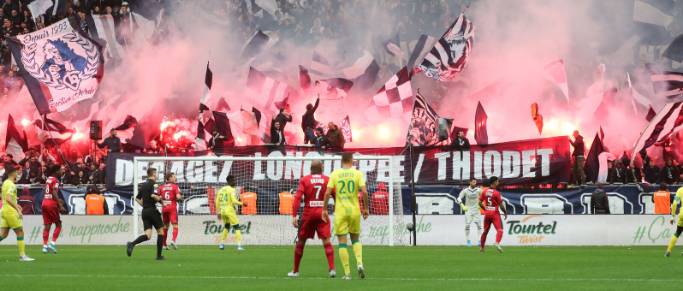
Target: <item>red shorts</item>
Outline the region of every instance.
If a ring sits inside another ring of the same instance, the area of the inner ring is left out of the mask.
[[[501,230],[503,229],[502,225],[502,221],[501,217],[499,213],[495,214],[486,214],[484,218],[484,232],[488,233],[491,224],[493,224],[496,230]]]
[[[166,224],[170,222],[170,223],[174,224],[178,224],[178,219],[177,208],[168,208],[162,210],[163,223]]]
[[[61,221],[60,213],[59,208],[56,204],[52,203],[43,203],[41,207],[42,214],[44,222],[44,225],[47,225],[55,223],[60,223]]]
[[[303,218],[300,226],[299,233],[299,239],[314,239],[316,232],[319,239],[327,238],[331,238],[331,229],[329,220],[325,222],[318,218],[310,219]]]

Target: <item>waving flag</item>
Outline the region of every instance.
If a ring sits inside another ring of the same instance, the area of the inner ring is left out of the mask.
[[[209,110],[208,106],[206,105],[211,98],[211,94],[212,80],[213,79],[212,72],[210,68],[208,61],[205,76],[205,85],[203,91],[199,109],[201,113],[205,110]]]
[[[28,1],[23,1],[27,6],[33,16],[36,17],[40,15],[46,14],[47,11],[50,10],[56,14],[61,10],[62,14],[64,13],[66,4],[66,0],[57,1],[58,8],[56,10],[52,7],[55,5],[52,0],[30,0]],[[53,15],[51,12],[50,15]]]
[[[102,46],[81,32],[74,18],[66,18],[40,31],[8,38],[8,44],[40,115],[44,115],[54,112],[60,112],[66,110],[79,101],[91,98],[95,94],[103,76],[104,60],[101,54]]]
[[[35,120],[33,124],[37,128],[40,141],[42,144],[49,143],[54,144],[58,146],[70,140],[76,131],[68,128],[62,124],[47,118],[43,118],[45,119],[45,124],[41,119]]]
[[[430,107],[422,95],[418,92],[415,99],[410,126],[409,128],[407,142],[417,146],[428,146],[437,144],[439,141],[438,132],[437,130],[439,117],[435,110]]]
[[[632,98],[631,101],[634,111],[635,114],[637,115],[640,110],[638,110],[638,107],[643,107],[641,108],[647,109],[648,107],[651,108],[651,104],[649,100],[644,96],[642,95],[633,88],[630,78],[630,76],[627,72],[627,78]],[[637,106],[636,102],[637,100],[637,103],[641,106]],[[644,111],[646,110],[641,110]],[[649,116],[649,111],[648,114]]]
[[[203,122],[203,119],[200,115],[200,118],[198,122],[197,135],[195,141],[195,151],[203,151],[207,150],[207,147],[206,134]]]
[[[412,110],[413,96],[410,78],[406,66],[386,82],[386,84],[375,95],[370,105],[365,112],[366,118],[371,121],[376,122],[386,119],[403,117],[407,121]]]
[[[342,69],[342,71],[345,77],[353,82],[355,85],[363,90],[368,89],[373,86],[377,79],[378,71],[379,73],[380,68],[377,62],[370,52],[364,50],[364,55],[355,61],[354,64],[346,68]]]
[[[596,133],[596,135],[591,146],[585,161],[585,168],[586,181],[596,182],[600,173],[600,164],[599,157],[604,151],[604,147],[600,137],[600,133]],[[576,176],[575,179],[579,179]]]
[[[651,79],[656,98],[662,98],[675,99],[679,97],[683,94],[683,73],[677,72],[664,72],[662,73],[655,73],[651,75]]]
[[[648,112],[646,117],[645,117],[648,122],[651,122],[654,117],[655,117],[657,113],[652,107],[653,106],[649,106]]]
[[[311,63],[310,74],[313,79],[330,78],[334,76],[333,71],[333,65],[324,57],[315,51],[314,50]]]
[[[269,49],[276,43],[279,41],[279,37],[272,37],[264,33],[260,29],[256,33],[243,47],[240,54],[240,62],[244,62],[257,57],[260,53]]]
[[[312,80],[308,70],[303,66],[299,65],[300,70],[299,77],[300,81],[300,85],[304,93],[308,94],[309,89],[312,87]]]
[[[18,163],[25,158],[24,152],[28,151],[28,145],[27,140],[25,134],[22,136],[20,132],[16,128],[15,123],[13,117],[9,114],[7,127],[6,131],[5,152],[7,154],[12,154],[14,161]]]
[[[269,114],[274,114],[287,103],[289,97],[298,98],[299,94],[296,90],[285,83],[280,82],[265,75],[254,68],[250,68],[249,74],[247,80],[247,87],[256,94],[253,97],[253,107],[259,109],[262,113]]]
[[[476,141],[478,145],[484,145],[488,144],[487,123],[487,115],[481,103],[479,101],[478,104],[475,116],[475,131],[474,136]]]
[[[440,82],[446,82],[450,81],[460,74],[464,70],[469,59],[473,44],[475,33],[475,26],[461,13],[459,17],[425,57],[419,65],[415,69],[421,71],[430,78]]]
[[[218,148],[233,147],[235,144],[235,138],[234,138],[230,123],[230,119],[228,118],[228,114],[221,112],[213,111],[214,119],[216,123],[216,126],[218,129],[219,134],[225,137],[226,142],[223,146],[218,145],[214,146]]]
[[[556,84],[560,88],[569,103],[568,92],[568,85],[566,77],[565,69],[562,59],[557,61],[553,62],[546,66],[543,75],[550,81]],[[604,68],[604,65],[601,66]]]
[[[125,143],[133,137],[134,129],[138,123],[135,117],[131,116],[132,115],[127,115],[123,122],[119,125],[116,123],[109,122],[108,127],[110,128],[104,132],[108,132],[112,130],[110,129],[115,129],[117,132],[117,137],[120,137],[121,143]],[[109,124],[112,124],[111,127],[109,127]]]
[[[683,102],[678,102],[674,103],[668,103],[657,113],[644,130],[634,146],[632,153],[636,153],[648,148],[656,143],[661,143],[665,141],[674,134],[683,128]]]
[[[223,97],[221,97],[217,105],[216,110],[217,111],[229,112],[231,109],[228,103],[227,103]]]
[[[94,15],[86,14],[86,21],[88,25],[91,38],[95,40],[104,40],[104,48],[103,53],[105,61],[112,59],[122,59],[126,54],[126,52],[116,39],[115,23],[113,18],[110,14],[100,15]]]
[[[408,67],[411,71],[416,64],[420,64],[424,58],[430,51],[434,46],[435,38],[424,34],[422,34],[415,46],[408,62]]]

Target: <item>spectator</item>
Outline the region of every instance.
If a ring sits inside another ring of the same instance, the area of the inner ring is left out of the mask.
[[[659,182],[659,178],[660,170],[658,166],[656,166],[654,160],[650,159],[648,159],[648,163],[645,167],[643,173],[644,171],[644,178],[647,183],[651,184],[655,184]]]
[[[25,164],[24,169],[21,170],[20,174],[20,178],[19,178],[17,183],[20,184],[31,184],[30,179],[31,168],[30,163],[28,160]]]
[[[85,201],[86,209],[86,215],[109,215],[109,208],[106,201],[105,196],[101,195],[99,190],[95,185],[91,185],[87,187],[86,197],[84,197]]]
[[[607,172],[607,176],[606,183],[609,184],[613,184],[613,171],[614,173],[613,161],[609,161],[608,159],[607,164],[608,167]]]
[[[659,191],[655,192],[652,197],[652,201],[655,205],[655,214],[671,214],[671,202],[672,198],[669,191],[668,191],[666,183],[661,182],[659,187]]]
[[[604,184],[600,183],[597,186],[598,189],[591,194],[591,214],[610,214],[610,206],[607,194],[604,191]]]
[[[635,183],[641,183],[643,179],[642,178],[641,168],[640,167],[636,167],[634,162],[631,162],[630,165],[629,174],[629,178],[630,182]]]
[[[616,166],[612,169],[611,178],[611,180],[610,178],[612,184],[617,183],[626,184],[628,183],[626,169],[622,164],[621,160],[617,159],[616,162]]]
[[[345,139],[343,133],[333,122],[329,122],[328,127],[327,137],[328,137],[332,145],[332,148],[344,148],[345,143]]]
[[[458,152],[459,151],[466,151],[470,149],[470,144],[468,139],[464,136],[464,132],[462,130],[458,130],[457,132],[457,136],[454,140],[453,138],[452,144]]]
[[[222,149],[227,147],[226,142],[226,138],[222,135],[219,132],[218,127],[214,126],[212,129],[212,136],[209,142],[209,146],[208,149]]]
[[[372,214],[377,215],[389,215],[389,202],[390,196],[387,192],[386,186],[383,182],[379,182],[378,189],[370,198],[370,209]]]
[[[36,179],[34,180],[34,184],[45,184],[46,181],[48,176],[46,175],[47,167],[46,165],[41,165],[36,175]]]
[[[325,28],[321,25],[321,21],[320,18],[315,18],[314,21],[314,25],[310,28],[309,33],[311,35],[312,35],[316,38],[321,38],[323,33],[325,30]]]
[[[144,153],[151,154],[162,154],[165,152],[159,147],[158,146],[156,140],[152,140],[149,142],[149,146],[145,149],[144,148]]]
[[[91,163],[90,166],[90,168],[87,172],[88,180],[87,184],[96,184],[95,179],[95,175],[97,171],[97,167],[95,163]]]
[[[22,23],[22,20],[20,16],[19,15],[18,10],[12,10],[11,13],[11,17],[10,15],[9,19],[13,25],[18,26]]]
[[[20,84],[19,80],[15,77],[14,73],[15,72],[10,70],[8,73],[8,75],[4,80],[4,87],[9,89],[10,91],[18,89],[18,88]]]
[[[302,128],[304,132],[305,136],[304,140],[304,144],[314,144],[316,139],[314,132],[316,126],[316,122],[314,114],[317,109],[319,105],[320,97],[319,93],[316,100],[315,105],[307,104],[306,109],[306,113],[302,117]]]
[[[574,161],[573,167],[572,171],[574,174],[575,179],[580,179],[580,184],[584,186],[585,182],[586,176],[583,168],[585,159],[584,157],[585,145],[583,139],[578,130],[573,131],[574,142],[569,137],[569,141],[574,148],[574,152],[572,154]],[[571,181],[572,183],[575,181]]]
[[[22,208],[22,214],[36,214],[35,211],[35,202],[32,196],[30,196],[30,192],[28,187],[24,187],[22,191],[22,195],[17,198],[19,206]]]
[[[271,139],[271,143],[276,145],[278,146],[282,146],[286,145],[285,137],[282,131],[281,127],[280,122],[276,121],[276,119],[273,119],[271,123],[271,130],[270,135]]]
[[[323,129],[319,126],[316,130],[317,137],[316,142],[318,148],[326,150],[332,147],[332,145],[329,138],[325,135],[324,134]]]
[[[668,185],[677,185],[680,178],[680,174],[677,166],[673,164],[673,159],[671,158],[667,158],[665,166],[661,169],[660,173],[660,177],[661,181],[662,182],[666,183]]]
[[[102,188],[106,178],[105,169],[105,164],[100,162],[99,167],[93,174],[94,178],[94,182],[95,184],[99,184]]]
[[[282,131],[283,132],[284,132],[286,128],[287,122],[292,122],[292,117],[290,113],[284,108],[282,108],[277,116],[273,116],[274,120],[280,123],[280,127]]]
[[[100,148],[104,148],[105,146],[108,148],[108,152],[122,152],[121,146],[121,142],[117,135],[116,129],[111,129],[110,132],[110,137],[105,138],[105,139],[102,144],[98,144],[96,145]]]

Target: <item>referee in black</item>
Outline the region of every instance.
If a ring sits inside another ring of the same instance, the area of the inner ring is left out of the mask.
[[[132,253],[134,246],[150,239],[152,234],[152,226],[157,230],[157,255],[156,260],[166,260],[162,255],[163,237],[164,231],[162,218],[161,214],[154,204],[159,203],[165,206],[165,204],[157,194],[158,185],[156,183],[157,175],[157,171],[154,167],[147,170],[148,179],[140,188],[136,197],[136,200],[143,208],[141,217],[143,222],[144,230],[145,234],[141,235],[132,242],[127,242],[127,255],[130,257]]]

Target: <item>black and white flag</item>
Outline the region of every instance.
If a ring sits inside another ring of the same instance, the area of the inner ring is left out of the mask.
[[[206,105],[211,98],[212,77],[212,72],[210,68],[209,63],[207,63],[207,66],[205,76],[205,85],[203,89],[203,93],[201,98],[199,110],[202,112],[205,110],[209,110],[208,106]]]
[[[73,136],[76,131],[74,129],[70,129],[60,123],[44,117],[45,123],[40,119],[34,121],[34,125],[38,131],[38,135],[39,139],[42,144],[48,143],[49,144],[54,144],[58,146],[70,140]]]
[[[473,24],[465,18],[464,14],[461,14],[455,22],[435,45],[422,61],[415,69],[421,71],[426,75],[435,80],[441,82],[446,82],[450,81],[460,74],[464,69],[469,59],[474,40],[475,32],[475,28]]]
[[[110,121],[111,127],[104,132],[110,132],[114,128],[117,132],[117,136],[121,141],[121,143],[127,143],[133,136],[135,127],[138,123],[135,117],[131,116],[132,115],[127,115],[123,122],[119,125]]]
[[[415,46],[408,62],[408,68],[412,69],[416,64],[420,64],[424,58],[430,51],[434,46],[435,38],[427,35],[422,34]]]
[[[95,40],[100,40],[105,42],[101,43],[105,49],[103,55],[106,61],[110,59],[122,59],[126,54],[126,53],[122,46],[116,41],[116,26],[113,18],[110,14],[98,15],[92,15],[88,14],[86,17],[86,21],[88,25],[90,37]]]
[[[260,53],[265,51],[272,47],[275,43],[279,41],[279,38],[275,36],[272,37],[264,33],[259,29],[256,33],[242,48],[239,59],[241,63],[257,57]]]
[[[207,150],[206,134],[203,122],[203,119],[200,114],[200,118],[198,122],[197,134],[195,142],[195,151],[203,151]]]
[[[411,111],[413,103],[413,96],[411,84],[411,80],[406,67],[405,67],[386,82],[386,84],[375,95],[370,105],[365,112],[366,118],[371,121],[376,122],[393,118],[404,118],[407,122],[411,115]]]
[[[342,69],[342,71],[345,77],[353,82],[356,86],[363,90],[370,88],[375,82],[380,68],[377,62],[370,52],[364,50],[364,55],[355,61],[354,64],[346,68]]]
[[[311,67],[309,71],[311,78],[316,80],[326,78],[330,78],[334,76],[333,69],[333,65],[324,57],[315,51],[314,50],[311,62]]]
[[[665,72],[661,73],[652,73],[651,78],[655,94],[655,98],[662,98],[675,99],[679,97],[683,92],[683,73],[677,72]]]
[[[637,153],[657,143],[664,142],[674,134],[683,128],[683,102],[677,102],[673,103],[667,103],[654,117],[642,133],[635,144],[632,153]]]
[[[6,154],[10,154],[13,156],[13,160],[18,163],[20,161],[25,158],[25,152],[28,151],[28,145],[25,132],[22,137],[22,135],[16,127],[13,117],[9,115],[6,132],[5,151]]]
[[[299,97],[299,93],[287,84],[269,77],[252,67],[251,67],[248,75],[247,84],[247,88],[253,92],[252,97],[252,106],[256,108],[265,114],[274,114],[279,111],[279,109],[285,106],[289,97],[293,98],[293,100]]]
[[[412,115],[412,117],[409,129],[407,142],[417,146],[429,146],[437,144],[439,142],[438,131],[438,119],[439,117],[435,110],[429,106],[423,96],[418,92],[416,95]]]

